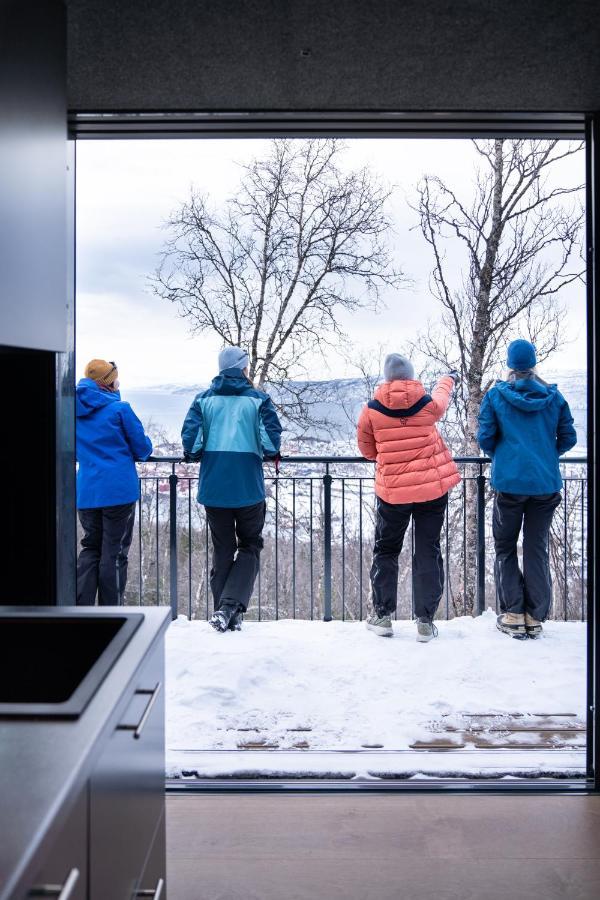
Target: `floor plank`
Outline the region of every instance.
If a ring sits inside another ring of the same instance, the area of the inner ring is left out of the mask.
[[[496,796],[266,795],[197,795],[167,797],[168,880],[170,900],[280,900],[290,898],[318,900],[366,900],[452,898],[522,898],[526,900],[564,898],[586,900],[600,896],[600,797]]]

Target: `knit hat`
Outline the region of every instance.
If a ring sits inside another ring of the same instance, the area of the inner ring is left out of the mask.
[[[516,339],[509,344],[507,356],[507,364],[508,368],[516,371],[525,371],[533,368],[537,365],[536,351],[534,345],[523,339]]]
[[[226,346],[219,354],[218,360],[219,372],[223,371],[230,368],[236,368],[242,370],[246,368],[249,364],[249,358],[247,353],[239,347],[230,346]]]
[[[412,363],[405,357],[396,353],[392,353],[385,358],[384,365],[384,377],[385,381],[390,382],[396,380],[414,380],[414,368]]]
[[[99,359],[93,359],[85,366],[84,376],[104,386],[112,386],[118,378],[118,370],[115,362]]]

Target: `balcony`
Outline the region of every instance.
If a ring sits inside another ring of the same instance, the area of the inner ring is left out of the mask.
[[[175,621],[168,634],[167,775],[173,778],[209,778],[223,775],[363,778],[418,777],[445,774],[483,778],[509,774],[543,778],[585,775],[586,693],[586,459],[577,456],[563,461],[564,500],[555,515],[550,545],[554,598],[543,640],[517,643],[495,629],[496,599],[487,458],[457,458],[464,480],[452,493],[442,540],[447,583],[438,613],[439,639],[427,646],[417,644],[414,635],[410,532],[400,559],[397,619],[393,641],[384,641],[363,629],[369,601],[369,570],[373,536],[374,466],[360,458],[290,457],[283,460],[279,474],[266,464],[268,511],[260,573],[241,634],[217,635],[206,622],[212,611],[209,583],[211,546],[203,510],[196,502],[198,467],[174,458],[155,459],[140,466],[141,493],[126,603],[170,603]]]

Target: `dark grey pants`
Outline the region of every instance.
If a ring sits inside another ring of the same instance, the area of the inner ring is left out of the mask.
[[[389,504],[377,497],[376,528],[372,567],[370,573],[374,609],[380,615],[391,615],[397,608],[398,558],[401,551],[406,530],[412,516],[414,520],[413,578],[415,615],[433,620],[443,593],[444,579],[444,568],[440,545],[440,537],[448,500],[448,493],[435,500],[408,504]]]
[[[262,531],[264,526],[266,510],[266,502],[261,502],[247,507],[233,508],[205,507],[213,545],[213,556],[210,580],[215,612],[223,604],[238,604],[245,612],[252,594],[259,567],[259,559],[263,544]]]
[[[78,514],[84,533],[81,543],[82,548],[77,563],[77,605],[94,605],[97,593],[99,605],[120,605],[123,601],[127,578],[128,554],[131,543],[135,518],[135,502],[119,505],[97,508],[79,509]]]
[[[543,621],[547,618],[552,598],[552,584],[550,572],[548,548],[550,528],[554,512],[562,500],[560,492],[544,495],[520,495],[498,492],[495,497],[493,512],[493,534],[496,554],[494,571],[501,611],[521,614],[526,612],[539,621]],[[523,571],[519,567],[517,546],[521,529],[523,529]]]

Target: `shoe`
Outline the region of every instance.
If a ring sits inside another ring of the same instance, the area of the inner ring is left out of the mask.
[[[525,613],[525,629],[528,637],[532,639],[538,639],[542,634],[543,630],[542,623],[531,616],[527,613]]]
[[[231,618],[228,625],[228,630],[235,631],[240,631],[242,627],[243,617],[243,611],[239,606],[237,611]]]
[[[438,636],[438,630],[432,621],[424,617],[420,617],[416,620],[417,626],[417,642],[428,642]]]
[[[393,635],[393,631],[391,619],[390,615],[384,615],[380,616],[376,611],[372,611],[367,617],[366,622],[366,628],[381,636],[390,637]]]
[[[213,614],[208,623],[217,631],[223,633],[227,631],[232,620],[238,613],[238,604],[224,604]]]
[[[505,613],[497,616],[497,626],[498,630],[511,636],[516,639],[522,640],[527,638],[527,633],[525,627],[525,617],[523,614],[511,613]]]

